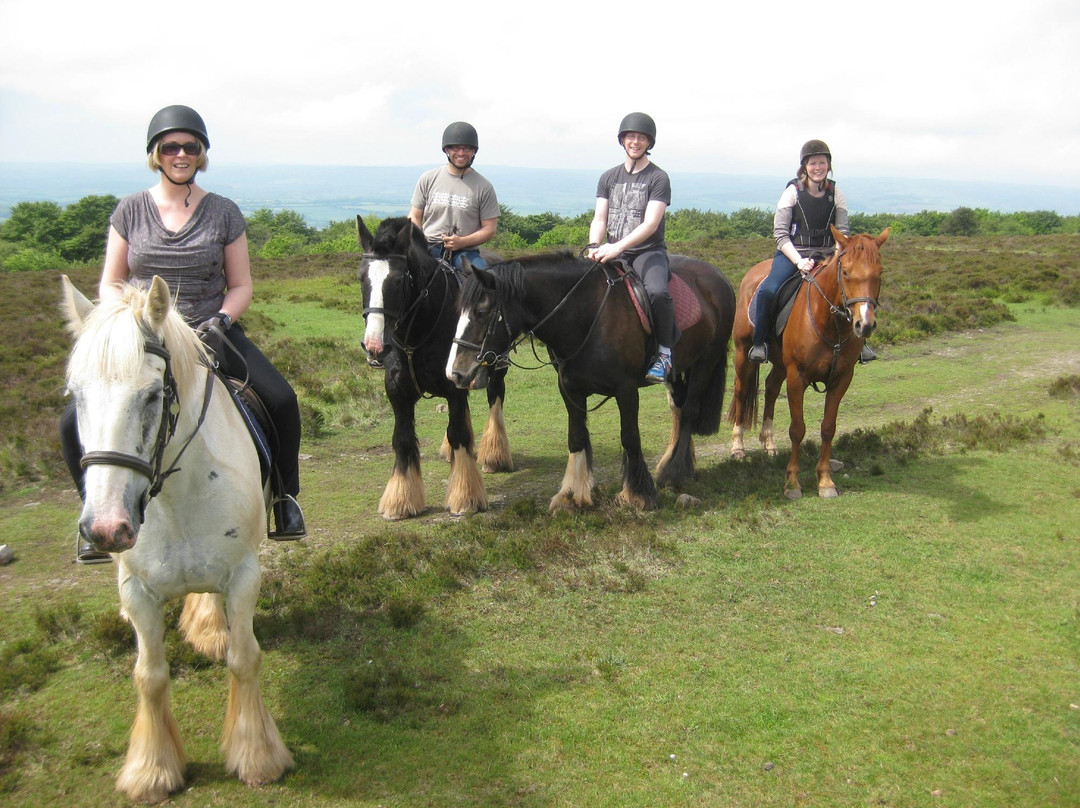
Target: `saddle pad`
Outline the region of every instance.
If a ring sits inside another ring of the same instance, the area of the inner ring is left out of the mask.
[[[795,297],[800,286],[800,276],[796,275],[786,281],[779,290],[774,303],[774,308],[776,312],[774,327],[774,334],[778,337],[782,335],[794,304]],[[756,310],[759,284],[748,303],[748,318],[751,324],[754,325],[754,314]]]
[[[249,387],[245,387],[239,380],[219,374],[230,393],[231,397],[246,425],[254,443],[259,457],[263,484],[268,480],[272,465],[273,455],[267,435],[272,428],[268,413],[255,392]]]
[[[680,331],[685,331],[700,319],[702,312],[700,300],[686,282],[678,275],[671,273],[668,285],[668,291],[673,301],[676,327]],[[651,318],[647,309],[647,298],[644,288],[636,277],[628,273],[624,275],[624,282],[646,333],[652,334]]]

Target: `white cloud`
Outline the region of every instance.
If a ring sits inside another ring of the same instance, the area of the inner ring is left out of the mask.
[[[555,0],[531,6],[481,0],[463,6],[422,0],[407,4],[343,4],[320,0],[289,8],[287,17],[229,0],[195,10],[118,0],[104,13],[94,5],[66,7],[61,25],[49,3],[3,0],[0,4],[0,144],[5,160],[58,160],[70,143],[92,137],[100,148],[73,159],[112,162],[140,159],[144,127],[155,110],[169,103],[189,103],[209,122],[216,161],[411,166],[437,163],[440,131],[452,119],[470,119],[481,133],[480,163],[600,169],[620,159],[614,134],[623,113],[639,109],[655,116],[659,131],[655,160],[669,170],[790,175],[803,140],[819,136],[833,147],[838,174],[1067,183],[1080,182],[1080,165],[1072,151],[1080,133],[1080,109],[1072,99],[1080,70],[1073,43],[1080,37],[1080,8],[1071,0],[1040,0],[998,8],[915,0],[902,5],[844,0],[811,6],[790,0],[728,8],[681,0],[594,5]]]

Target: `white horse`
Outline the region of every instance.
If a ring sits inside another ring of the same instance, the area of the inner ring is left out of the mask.
[[[295,763],[261,697],[258,675],[262,655],[251,625],[262,576],[256,552],[265,533],[268,490],[262,486],[258,456],[242,419],[223,384],[207,370],[206,353],[194,332],[173,308],[167,283],[156,277],[147,293],[127,286],[121,298],[95,306],[64,277],[62,305],[75,341],[67,372],[67,388],[76,405],[79,434],[84,448],[85,499],[78,527],[85,538],[117,560],[121,608],[136,630],[139,649],[134,674],[139,699],[126,759],[116,781],[117,789],[138,802],[160,802],[184,784],[185,755],[177,726],[169,709],[169,669],[164,650],[164,603],[186,595],[181,625],[187,640],[199,651],[226,662],[231,676],[221,749],[229,771],[251,786],[275,781]]]

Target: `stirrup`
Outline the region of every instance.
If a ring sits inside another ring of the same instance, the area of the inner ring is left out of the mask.
[[[870,347],[870,346],[864,343],[858,360],[860,364],[866,364],[875,360],[878,358],[875,352]]]
[[[267,538],[278,541],[289,541],[302,539],[307,535],[306,524],[302,509],[297,500],[291,495],[287,494],[273,499],[267,512]],[[291,525],[282,525],[278,512],[278,506],[289,502],[295,507],[299,522]]]
[[[84,565],[112,563],[113,559],[111,555],[100,551],[93,547],[91,543],[82,538],[81,534],[76,530],[76,562]]]
[[[762,363],[769,361],[768,358],[768,347],[765,343],[761,345],[753,345],[748,354],[748,359],[753,362]]]
[[[655,384],[662,384],[666,383],[671,370],[671,360],[665,355],[661,354],[648,370],[646,376],[646,381]]]

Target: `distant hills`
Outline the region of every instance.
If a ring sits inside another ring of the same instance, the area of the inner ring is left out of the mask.
[[[329,221],[351,220],[356,214],[386,216],[407,213],[412,190],[420,173],[433,166],[391,167],[322,166],[218,166],[212,163],[202,185],[236,201],[246,215],[260,208],[296,210],[314,227],[325,227]],[[1062,215],[1080,215],[1080,189],[1068,187],[896,178],[841,177],[837,178],[853,213],[912,213],[924,210],[950,211],[963,206],[1002,212],[1052,210]],[[147,168],[136,165],[39,164],[0,163],[0,219],[8,217],[11,206],[22,201],[53,201],[63,206],[89,195],[126,195],[150,186],[155,179]],[[593,209],[596,182],[603,166],[594,171],[477,166],[495,184],[500,203],[523,215],[548,211],[569,217]],[[671,172],[675,208],[690,208],[728,213],[746,207],[773,209],[787,178],[779,177]]]

